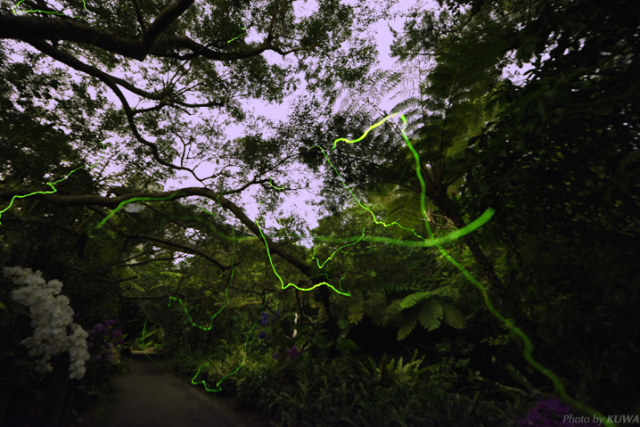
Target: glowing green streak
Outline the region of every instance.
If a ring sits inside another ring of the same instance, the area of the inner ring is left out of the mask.
[[[344,248],[350,246],[354,245],[360,242],[365,236],[365,230],[367,229],[363,229],[362,236],[355,241],[355,242],[342,246],[336,250],[321,264],[320,265],[320,261],[316,258],[315,248],[314,246],[312,260],[315,260],[317,264],[320,269],[339,252]]]
[[[397,115],[398,115],[398,113],[394,113],[375,124],[366,130],[366,132],[359,138],[355,140],[350,140],[346,138],[340,138],[334,141],[334,144],[333,149],[335,149],[338,142],[343,141],[350,144],[358,142],[365,138],[371,130],[381,125],[389,119]]]
[[[219,392],[222,390],[221,385],[225,379],[235,374],[245,365],[246,359],[248,342],[256,325],[255,323],[253,327],[249,332],[245,341],[244,348],[244,354],[242,363],[233,371],[229,374],[225,376],[216,383],[216,388],[210,387],[205,380],[196,380],[200,374],[201,370],[205,367],[209,365],[209,361],[199,367],[195,375],[191,380],[192,385],[197,385],[202,384],[204,388],[207,392]],[[229,237],[230,240],[234,242],[232,251],[233,255],[231,263],[231,269],[230,278],[225,293],[227,301],[219,310],[219,311],[212,316],[208,327],[204,327],[194,322],[191,316],[189,315],[188,310],[181,300],[175,297],[170,297],[169,308],[173,300],[178,301],[183,308],[191,323],[195,326],[205,331],[211,331],[213,319],[228,305],[229,297],[228,293],[231,282],[234,276],[234,270],[233,265],[235,264],[236,242],[241,240],[240,238],[236,238],[234,233],[233,237]],[[215,214],[202,207],[201,209],[213,216],[217,216]],[[201,220],[198,216],[194,218]]]
[[[51,194],[57,192],[55,185],[67,179],[71,174],[85,166],[80,166],[72,171],[63,178],[53,183],[47,183],[52,189],[52,191],[39,191],[31,193],[25,195],[21,195],[13,196],[8,207],[0,211],[0,219],[2,218],[2,214],[11,208],[13,204],[16,199],[24,198],[35,195],[40,194]],[[0,226],[2,223],[0,220]]]
[[[248,33],[246,32],[242,34],[236,37],[235,37],[227,42],[228,44],[237,39],[241,37],[246,34]],[[243,27],[242,29],[247,29]]]
[[[147,320],[145,320],[145,323],[143,327],[143,331],[141,340],[143,343],[146,337],[146,330]],[[159,365],[160,365],[160,363],[150,357],[150,356],[145,350],[144,352],[145,356],[150,360]]]
[[[278,187],[272,183],[272,179],[270,178],[269,182],[272,187],[279,190],[284,190],[287,188],[282,187]]]
[[[496,310],[489,297],[485,287],[472,276],[463,266],[450,256],[444,248],[439,245],[435,245],[444,257],[461,271],[465,277],[475,285],[480,291],[490,312],[523,340],[524,344],[523,354],[528,363],[552,381],[556,391],[565,401],[586,413],[599,417],[606,426],[613,427],[617,425],[611,421],[605,420],[604,416],[588,405],[574,399],[567,394],[563,383],[551,370],[542,365],[534,359],[532,354],[534,347],[529,337],[519,328],[515,325],[513,321],[505,318]],[[402,134],[406,142],[416,161],[416,173],[421,185],[422,192],[421,197],[421,203],[422,213],[426,220],[426,224],[429,235],[433,237],[427,212],[426,199],[426,184],[421,172],[421,163],[419,155],[413,146],[405,132],[408,123],[404,114],[401,117],[405,124],[402,130]]]
[[[157,197],[159,198],[151,197],[136,197],[122,202],[101,221],[95,228],[96,229],[100,228],[105,225],[108,220],[110,219],[127,204],[138,201],[160,201],[169,200],[179,196],[184,195],[183,193],[177,193],[172,195],[164,197]]]
[[[209,326],[205,327],[200,325],[195,322],[189,313],[187,308],[182,301],[182,300],[176,297],[170,296],[169,301],[168,307],[171,307],[173,301],[177,301],[183,308],[185,313],[189,319],[193,326],[197,327],[204,331],[208,331],[211,330],[213,321],[215,317],[222,312],[222,310],[227,306],[226,302],[218,311],[218,312],[213,315],[210,320]],[[228,298],[228,287],[227,289],[227,300]]]
[[[67,16],[64,13],[47,11],[39,10],[28,10],[24,12],[26,13],[30,13],[39,12],[43,13],[54,14],[63,16]],[[20,6],[20,4],[24,2],[24,0],[20,0],[12,9],[14,15],[18,15],[16,11],[16,8]],[[87,10],[86,4],[85,0],[81,0],[83,1],[84,9]]]
[[[421,236],[413,229],[405,227],[400,224],[396,222],[390,223],[392,224],[387,224],[377,219],[375,213],[370,209],[363,205],[351,190],[347,187],[344,181],[342,184],[345,188],[352,196],[358,205],[371,214],[373,222],[378,225],[381,225],[385,227],[389,227],[395,225],[406,231],[410,231],[417,237],[422,240],[425,240],[425,238]],[[318,147],[322,152],[330,166],[332,167],[340,178],[342,178],[339,172],[330,160],[325,150],[321,146],[316,145],[310,148]],[[379,122],[378,124],[373,127],[379,125],[383,122]],[[354,238],[347,238],[348,241]],[[336,140],[337,143],[340,140]],[[335,142],[334,145],[335,148]]]
[[[339,294],[350,297],[351,295],[350,293],[341,291],[337,289],[332,285],[327,282],[322,282],[315,285],[310,288],[301,288],[296,285],[297,284],[291,283],[286,284],[282,278],[278,273],[276,268],[271,254],[269,249],[269,245],[267,240],[258,221],[255,221],[258,227],[260,234],[264,241],[270,263],[275,274],[281,282],[281,287],[283,290],[289,287],[293,287],[301,291],[309,291],[314,289],[320,286],[325,285],[329,287]]]
[[[489,207],[479,218],[462,228],[452,232],[446,236],[418,241],[406,241],[397,239],[378,236],[364,236],[364,229],[362,237],[337,238],[322,236],[315,236],[318,240],[322,241],[338,243],[357,239],[357,241],[367,241],[405,246],[410,247],[429,247],[436,246],[456,240],[471,233],[485,224],[495,215],[495,209]]]

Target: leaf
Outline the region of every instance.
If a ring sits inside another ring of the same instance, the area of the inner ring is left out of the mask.
[[[416,319],[412,319],[402,325],[398,331],[397,336],[397,340],[400,341],[405,339],[413,330],[417,324],[417,320]]]
[[[336,346],[341,350],[346,351],[352,351],[359,350],[360,348],[355,342],[347,338],[338,338],[336,342]]]
[[[442,302],[444,303],[441,303],[444,310],[444,321],[450,326],[458,329],[462,329],[466,327],[466,320],[464,314],[457,308],[451,304]]]
[[[146,293],[146,290],[142,287],[139,285],[135,283],[131,283],[131,286],[136,290],[143,293]]]
[[[318,347],[323,348],[327,348],[331,346],[332,342],[327,338],[323,336],[319,336],[314,340],[314,344]]]
[[[363,318],[364,313],[363,311],[359,311],[357,312],[353,312],[348,315],[348,320],[353,324],[358,324]]]
[[[422,306],[419,316],[420,322],[427,330],[431,331],[436,329],[440,326],[443,315],[443,308],[441,304],[435,299],[429,299]]]
[[[442,287],[432,291],[417,292],[407,296],[400,302],[400,306],[401,310],[412,307],[422,300],[426,299],[432,296],[444,294],[442,293],[446,292],[450,292],[450,287]]]
[[[434,294],[429,291],[425,292],[418,292],[411,294],[407,296],[400,302],[400,306],[401,310],[403,310],[412,307],[422,300],[430,297]]]

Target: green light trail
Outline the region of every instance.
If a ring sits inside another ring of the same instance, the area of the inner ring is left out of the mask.
[[[474,231],[489,221],[495,213],[495,209],[490,208],[479,218],[461,229],[455,231],[444,237],[428,239],[420,235],[413,229],[405,227],[396,222],[388,224],[378,220],[374,212],[362,204],[351,190],[343,183],[344,187],[351,195],[359,206],[371,214],[374,223],[386,227],[395,225],[406,231],[411,232],[422,241],[407,241],[377,236],[366,236],[366,228],[363,229],[361,236],[345,238],[334,238],[322,236],[314,236],[321,241],[340,243],[347,243],[334,251],[322,264],[316,256],[315,247],[312,258],[320,269],[338,253],[346,247],[355,245],[361,241],[367,241],[417,247],[426,247],[435,246],[456,240]],[[260,234],[264,241],[270,263],[275,274],[281,283],[281,287],[283,290],[289,287],[293,287],[301,291],[310,291],[320,286],[328,286],[338,294],[351,297],[350,293],[339,290],[326,281],[317,284],[310,288],[302,288],[291,282],[285,285],[285,281],[278,272],[273,261],[268,242],[258,221],[256,221]],[[351,140],[344,138],[339,138],[334,141],[334,150],[340,140],[349,143],[356,143],[365,138],[371,130],[381,125],[398,114],[396,113],[389,116],[370,127],[361,137],[355,140]],[[321,147],[316,145],[322,152],[326,160],[340,178],[342,178],[339,172],[330,160],[325,150]]]
[[[283,187],[279,187],[273,184],[271,177],[269,180],[270,185],[274,188],[280,190],[285,190],[287,189]]]
[[[37,12],[51,14],[59,15],[63,16],[67,16],[67,15],[63,13],[50,11],[36,10],[26,10],[28,11],[24,11],[24,13],[32,13]],[[19,14],[16,12],[16,8],[20,6],[20,4],[24,2],[24,0],[20,0],[16,5],[11,8],[15,16]],[[88,10],[86,6],[86,4],[85,0],[82,0],[84,7],[85,10]]]
[[[333,149],[335,149],[339,141],[344,141],[347,143],[352,144],[360,141],[366,137],[370,131],[381,125],[385,122],[391,118],[396,116],[399,113],[395,113],[388,116],[377,123],[368,128],[363,135],[359,138],[355,140],[350,140],[346,138],[339,138],[334,141]]]
[[[17,199],[24,198],[39,194],[50,194],[58,192],[55,185],[67,179],[72,174],[85,166],[81,166],[69,172],[64,178],[59,180],[52,183],[47,183],[47,185],[51,187],[53,191],[39,191],[31,193],[25,195],[21,195],[13,196],[8,207],[0,211],[0,219],[2,218],[2,214],[7,211],[12,207],[15,200]],[[2,223],[0,220],[0,226]]]
[[[232,228],[233,236],[228,238],[233,242],[232,250],[231,269],[230,276],[227,282],[227,286],[225,290],[226,302],[211,318],[208,326],[203,326],[195,322],[182,300],[176,297],[170,296],[168,307],[171,307],[173,301],[177,301],[181,305],[191,324],[196,327],[204,331],[211,331],[213,324],[213,320],[226,308],[230,301],[228,292],[234,277],[234,266],[236,258],[236,243],[244,238],[236,238],[234,229]],[[215,388],[210,386],[204,379],[198,380],[201,370],[211,363],[206,362],[200,366],[191,381],[192,385],[198,385],[202,384],[204,388],[207,392],[218,392],[222,391],[221,385],[227,378],[236,374],[245,364],[246,360],[248,343],[254,329],[255,329],[257,322],[254,322],[254,324],[247,334],[247,337],[244,344],[244,351],[242,363],[230,373],[224,376],[216,383]],[[217,216],[212,212],[202,207],[201,209],[213,216]],[[199,217],[191,217],[205,223],[211,225]],[[263,304],[261,310],[265,309]]]
[[[192,325],[199,328],[204,331],[208,331],[212,329],[213,322],[214,318],[218,316],[227,305],[229,299],[228,294],[228,286],[226,292],[227,301],[211,318],[208,326],[202,326],[194,321],[187,308],[181,299],[176,297],[170,296],[169,301],[168,307],[171,307],[173,301],[177,301],[182,307],[184,311]]]
[[[94,229],[98,229],[105,225],[109,219],[110,219],[119,211],[124,208],[127,204],[139,201],[163,201],[172,199],[176,197],[182,196],[186,195],[183,193],[176,193],[169,196],[163,197],[135,197],[122,202],[103,219]]]
[[[143,330],[141,340],[141,342],[144,342],[147,337],[146,332],[147,320],[145,320],[145,324],[143,326]],[[148,352],[144,351],[145,356],[150,360],[159,365],[161,364],[149,356]]]
[[[420,156],[409,139],[405,132],[408,122],[405,116],[401,115],[404,125],[401,131],[404,139],[415,160],[416,166],[416,173],[421,186],[421,210],[430,239],[424,239],[424,242],[408,242],[396,239],[379,238],[373,239],[367,239],[363,237],[359,239],[408,246],[436,246],[445,259],[457,267],[466,278],[479,289],[487,307],[492,314],[518,336],[524,342],[523,356],[529,364],[553,382],[556,392],[561,396],[563,400],[579,410],[597,417],[608,427],[616,427],[612,420],[607,419],[595,409],[573,398],[567,394],[564,384],[555,373],[535,360],[533,356],[534,346],[529,337],[511,320],[506,318],[495,309],[485,287],[445,250],[441,245],[461,237],[472,232],[487,222],[495,213],[494,209],[490,208],[478,219],[465,227],[450,234],[444,238],[435,239],[427,212],[426,195],[426,184],[422,175]],[[334,149],[339,141],[344,141],[348,143],[354,143],[362,140],[371,130],[398,114],[396,113],[388,116],[368,129],[362,137],[353,141],[343,138],[334,141]],[[389,226],[377,220],[373,211],[361,204],[351,190],[343,183],[345,187],[354,198],[357,204],[372,214],[375,223]],[[341,177],[334,165],[330,162],[325,151],[320,147],[327,160],[337,173]],[[345,241],[342,239],[318,238],[327,241]],[[419,237],[415,231],[411,230],[415,235]],[[408,230],[398,224],[394,223],[402,228]]]
[[[242,36],[247,34],[246,30],[243,34],[240,34],[240,35],[233,38],[227,42],[228,44],[241,37],[242,37]],[[243,27],[242,29],[245,30],[247,29]]]
[[[338,252],[342,252],[344,253],[343,249],[346,247],[350,246],[355,245],[365,238],[365,233],[366,229],[363,229],[362,235],[353,242],[342,246],[336,250],[321,264],[319,259],[317,259],[315,250],[314,246],[312,260],[315,260],[319,268],[322,269],[326,263],[332,259]]]
[[[293,287],[301,291],[309,291],[324,285],[334,290],[338,294],[350,297],[352,294],[336,289],[334,286],[327,282],[323,282],[316,284],[310,288],[301,288],[297,285],[293,283],[289,283],[285,285],[285,282],[278,272],[273,261],[273,259],[269,249],[269,245],[267,240],[258,221],[256,220],[257,225],[261,236],[264,240],[267,253],[269,260],[275,275],[277,276],[281,283],[281,287],[283,290],[289,287]]]

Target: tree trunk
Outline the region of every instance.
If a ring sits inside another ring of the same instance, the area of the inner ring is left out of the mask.
[[[514,319],[516,326],[523,330],[530,338],[536,347],[536,351],[540,353],[545,360],[552,363],[560,368],[566,369],[565,358],[561,357],[553,347],[549,346],[545,340],[537,333],[537,329],[523,314],[519,304],[500,279],[495,272],[494,266],[484,253],[473,234],[468,234],[461,239],[468,246],[483,275],[482,279],[488,286],[488,295],[499,298],[499,304],[492,298],[494,305],[505,317]],[[456,204],[447,197],[433,197],[432,200],[435,204],[448,218],[452,220],[458,229],[462,228],[467,225],[462,217]]]

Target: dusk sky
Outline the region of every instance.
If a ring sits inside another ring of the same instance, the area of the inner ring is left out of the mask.
[[[437,3],[431,0],[427,1],[410,0],[398,2],[391,10],[392,14],[398,12],[398,17],[390,21],[381,21],[368,33],[375,39],[379,53],[378,62],[372,69],[387,70],[393,68],[396,63],[390,56],[390,46],[394,41],[389,25],[402,34],[403,25],[406,20],[406,14],[417,7],[422,10],[437,7]],[[261,101],[240,101],[247,112],[257,116],[263,116],[275,122],[285,121],[289,115],[291,103],[297,96],[304,95],[306,88],[303,75],[299,75],[300,81],[296,92],[285,99],[283,104],[271,104]],[[309,191],[300,190],[297,195],[287,194],[285,202],[280,205],[279,212],[272,212],[278,216],[286,216],[293,211],[304,218],[310,228],[317,226],[317,209],[306,204],[306,202],[315,198],[320,189],[312,189]],[[249,217],[255,221],[258,212],[259,204],[255,198],[255,194],[251,188],[243,193],[242,204]],[[230,124],[224,128],[226,135],[223,140],[229,141],[246,134],[246,124]],[[316,1],[308,1],[303,4],[299,2],[294,3],[297,18],[309,15],[318,7]],[[183,187],[203,185],[196,180],[186,177],[180,181],[171,179],[164,183],[167,190]],[[263,54],[269,63],[282,65],[288,61],[296,61],[292,53],[285,58],[274,52],[268,51]],[[142,108],[148,105],[139,104],[139,98],[126,90],[122,90],[132,108]],[[262,40],[263,36],[254,32],[249,28],[247,34],[242,36],[249,42]],[[196,169],[199,176],[211,176],[210,167],[205,163]],[[388,111],[397,101],[385,99],[376,107]],[[112,75],[123,78],[136,76],[135,67],[125,73],[114,71]],[[107,90],[106,95],[117,108],[121,103],[112,92]],[[266,217],[266,226],[277,226],[272,218]],[[73,76],[78,73],[59,63],[54,66],[60,66],[68,70],[69,74]],[[218,110],[211,109],[209,114],[216,117]],[[412,70],[407,68],[407,84]],[[60,95],[74,97],[73,93],[67,92]],[[340,98],[335,106],[336,111],[340,106]],[[345,2],[356,5],[353,0]],[[187,97],[187,101],[192,102],[196,101]],[[304,166],[300,165],[299,170],[305,170]],[[295,172],[291,172],[288,176],[295,176]],[[183,119],[191,119],[186,114]],[[98,159],[89,159],[94,163]],[[245,123],[251,123],[249,118]],[[206,111],[199,112],[206,115]],[[107,171],[113,170],[108,167]]]

